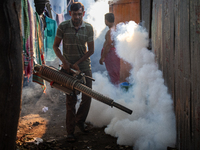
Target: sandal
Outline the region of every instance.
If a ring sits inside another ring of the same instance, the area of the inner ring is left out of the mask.
[[[70,142],[75,142],[76,140],[75,136],[73,135],[75,134],[70,134],[68,135],[67,136],[67,141]]]

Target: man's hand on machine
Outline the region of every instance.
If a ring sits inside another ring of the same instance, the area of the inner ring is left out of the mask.
[[[81,72],[77,64],[76,63],[72,65],[71,68],[79,72]]]
[[[63,61],[62,63],[64,64],[60,65],[63,69],[67,71],[67,73],[70,73],[70,69],[71,65],[68,61]]]
[[[79,75],[81,72],[77,64],[71,65],[73,64],[71,64],[66,61],[66,62],[58,66],[61,67],[63,71],[69,74],[72,74]]]

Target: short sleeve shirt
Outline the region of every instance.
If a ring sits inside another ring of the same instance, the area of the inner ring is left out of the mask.
[[[72,64],[73,64],[83,57],[83,56],[87,51],[87,42],[91,42],[94,40],[93,35],[94,37],[93,29],[92,25],[88,23],[83,21],[82,24],[78,30],[77,31],[73,25],[71,20],[69,20],[62,22],[58,27],[56,36],[62,39],[63,41],[63,55],[66,60]],[[88,59],[87,59],[79,64],[79,67],[81,71],[86,71],[91,70],[91,62],[89,57]]]

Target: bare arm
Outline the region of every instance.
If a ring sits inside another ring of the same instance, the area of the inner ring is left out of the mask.
[[[63,65],[63,69],[67,70],[67,72],[70,72],[69,68],[70,70],[70,65],[71,65],[63,56],[61,53],[60,48],[59,50],[59,46],[60,44],[62,39],[61,39],[57,37],[56,36],[54,42],[53,47],[54,51],[58,58],[61,60]]]
[[[106,34],[106,42],[105,40],[104,48],[103,52],[99,61],[100,64],[103,65],[103,63],[105,59],[105,58],[110,50],[110,49],[112,46],[111,34],[111,30],[109,30]]]

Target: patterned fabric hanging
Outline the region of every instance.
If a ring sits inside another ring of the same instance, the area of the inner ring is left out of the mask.
[[[29,55],[29,60],[26,70],[26,74],[28,77],[29,78],[31,76],[33,68],[33,52],[35,48],[35,43],[34,45],[35,39],[35,28],[34,15],[32,7],[31,8],[29,1],[28,4],[28,15],[29,19],[30,33],[27,41],[29,41],[26,44],[26,48],[27,48],[30,50],[28,51]]]
[[[34,54],[34,62],[35,64],[39,64],[41,65],[45,64],[44,56],[44,52],[43,37],[43,28],[42,23],[40,17],[37,13],[38,12],[35,12],[35,16],[36,24],[35,22],[36,28],[36,35],[35,46],[36,48]],[[33,82],[35,82],[41,85],[43,89],[44,93],[46,89],[46,85],[45,82],[37,73],[33,73]]]
[[[30,76],[30,73],[28,73],[28,68],[29,62],[31,58],[30,53],[30,37],[29,39],[30,35],[30,24],[28,10],[28,2],[27,0],[23,0],[22,3],[22,7],[23,7],[22,11],[23,15],[22,13],[23,17],[22,15],[23,19],[23,51],[24,67],[24,73],[25,77]]]

